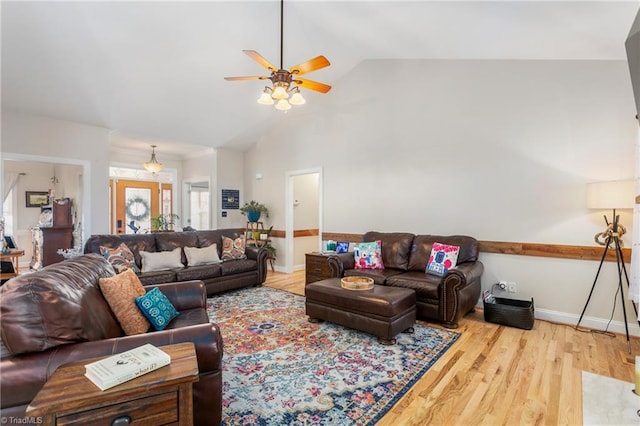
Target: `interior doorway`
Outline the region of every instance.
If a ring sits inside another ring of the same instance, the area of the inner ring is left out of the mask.
[[[211,211],[210,186],[208,178],[197,178],[183,181],[183,201],[182,212],[184,216],[183,224],[196,230],[202,230],[211,229]]]
[[[323,198],[322,183],[322,168],[315,168],[303,170],[287,172],[286,185],[286,205],[285,268],[284,272],[289,273],[299,269],[304,269],[304,254],[311,251],[318,251],[322,249]]]

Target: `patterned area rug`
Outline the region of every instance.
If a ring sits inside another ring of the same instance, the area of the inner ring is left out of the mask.
[[[208,299],[208,311],[210,319],[221,327],[224,343],[223,374],[223,425],[304,425],[313,424],[336,425],[372,425],[385,414],[457,339],[459,334],[416,324],[414,334],[400,334],[396,346],[380,345],[373,336],[326,322],[317,324],[309,323],[305,314],[304,297],[265,287],[258,287],[230,292]]]

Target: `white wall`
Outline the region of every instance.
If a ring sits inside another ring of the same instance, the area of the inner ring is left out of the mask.
[[[2,126],[2,143],[1,147],[2,159],[39,160],[67,164],[83,164],[84,172],[83,177],[87,190],[83,192],[83,198],[91,208],[85,209],[91,213],[84,216],[85,237],[92,234],[108,232],[108,198],[92,195],[108,193],[108,169],[109,155],[108,146],[109,129],[77,123],[11,112],[3,111],[1,120]]]
[[[241,214],[239,210],[235,209],[226,209],[227,217],[221,217],[221,193],[222,189],[240,190],[240,207],[245,202],[251,200],[251,191],[245,191],[244,184],[243,152],[229,149],[217,149],[217,158],[216,185],[212,186],[211,196],[215,203],[214,216],[214,224],[217,223],[216,228],[222,229],[231,228],[244,228],[246,225],[246,217]]]
[[[284,206],[284,192],[269,189],[283,188],[286,171],[322,167],[324,171],[324,232],[363,233],[370,230],[441,234],[466,234],[484,240],[584,245],[593,245],[593,234],[604,229],[603,212],[586,209],[586,183],[634,177],[634,151],[637,126],[627,64],[623,61],[491,61],[431,60],[393,61],[379,60],[363,62],[344,79],[333,83],[333,90],[324,96],[309,94],[306,105],[279,115],[276,124],[245,157],[245,177],[260,169],[265,177],[254,189],[254,195],[269,205]],[[486,270],[482,280],[485,289],[498,279],[518,282],[518,298],[535,297],[537,311],[563,312],[578,319],[597,269],[597,262],[500,255],[482,255]],[[617,276],[610,263],[602,271],[603,293],[591,303],[587,315],[608,319],[615,291],[605,286]],[[284,229],[285,218],[280,209],[274,207],[272,221],[277,229]],[[622,221],[630,230],[624,241],[631,245],[631,213],[622,211]],[[621,319],[619,303],[616,318]]]

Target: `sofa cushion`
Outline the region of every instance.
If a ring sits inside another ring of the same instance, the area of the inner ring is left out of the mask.
[[[381,241],[378,240],[373,242],[366,242],[358,243],[354,248],[355,269],[386,269],[382,259]]]
[[[210,265],[190,266],[182,270],[176,271],[176,281],[202,280],[206,280],[222,276],[221,269],[221,264],[212,264]]]
[[[144,295],[138,297],[134,300],[140,310],[156,330],[164,330],[171,320],[179,315],[179,314],[166,296],[156,287],[155,287]]]
[[[224,261],[240,259],[246,259],[245,248],[245,236],[243,235],[236,238],[231,238],[224,236],[222,238],[222,254],[221,259]]]
[[[166,270],[164,271],[154,271],[150,272],[142,273],[138,276],[141,282],[144,286],[156,284],[160,284],[164,283],[175,282],[178,271],[174,270]]]
[[[222,276],[227,276],[245,272],[257,271],[257,261],[250,259],[239,259],[237,260],[232,260],[224,262],[218,266],[220,266]]]
[[[473,262],[478,260],[478,242],[475,238],[468,236],[449,236],[427,235],[416,235],[413,242],[409,265],[409,270],[424,271],[432,250],[433,243],[436,242],[460,247],[457,262],[458,265],[466,262]]]
[[[133,252],[129,249],[125,243],[121,243],[117,248],[112,248],[104,246],[100,246],[100,252],[108,261],[118,274],[128,269],[132,269],[135,272],[140,272],[140,270],[136,264]]]
[[[413,242],[414,234],[408,233],[388,233],[371,231],[363,235],[362,242],[369,242],[379,240],[382,242],[382,258],[385,268],[392,268],[404,270],[408,270],[409,258]],[[425,263],[422,268],[424,270]]]
[[[187,260],[187,266],[194,267],[192,266],[207,265],[212,264],[221,263],[218,253],[217,244],[213,244],[210,246],[201,248],[185,246],[183,249],[185,253]]]
[[[135,273],[132,269],[127,269],[121,273],[112,277],[99,278],[99,287],[125,333],[129,335],[141,334],[148,331],[150,324],[138,308],[135,302],[135,298],[144,295],[146,291]]]
[[[403,273],[403,271],[398,269],[391,269],[387,268],[382,270],[378,269],[344,269],[344,276],[363,276],[368,277],[373,279],[375,284],[383,285],[389,277],[397,275]]]
[[[443,276],[452,268],[456,266],[459,250],[459,246],[455,246],[443,244],[434,241],[430,256],[426,266],[426,272],[434,275]]]
[[[142,271],[143,273],[147,272],[158,271],[182,268],[184,266],[181,260],[182,249],[178,247],[171,251],[149,252],[142,251],[140,254],[142,258]]]
[[[140,251],[154,252],[157,251],[155,233],[150,233],[148,234],[131,234],[109,235],[95,235],[90,237],[85,244],[84,253],[100,253],[100,246],[104,246],[112,248],[117,248],[122,242],[133,252],[136,264],[141,269],[141,260]]]
[[[2,339],[8,350],[13,354],[44,351],[49,348],[70,343],[99,340],[121,336],[122,330],[99,288],[98,279],[114,276],[115,272],[107,260],[98,254],[88,254],[48,266],[36,272],[21,275],[10,280],[0,288],[0,323]]]
[[[423,301],[435,301],[436,305],[440,297],[439,294],[439,288],[442,281],[442,277],[423,273],[425,271],[409,271],[389,277],[386,281],[386,285],[395,287],[399,287],[411,289],[415,291],[418,300]]]

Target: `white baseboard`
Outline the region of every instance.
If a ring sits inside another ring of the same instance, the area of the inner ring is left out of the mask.
[[[543,320],[575,326],[580,318],[578,315],[543,309],[535,309],[535,318]],[[579,326],[586,328],[603,331],[607,328],[608,320],[599,318],[584,316]],[[627,323],[629,331],[629,335],[640,337],[640,327],[637,320],[634,316],[634,312],[628,313]],[[608,331],[624,335],[626,334],[624,321],[611,321],[608,327]]]

